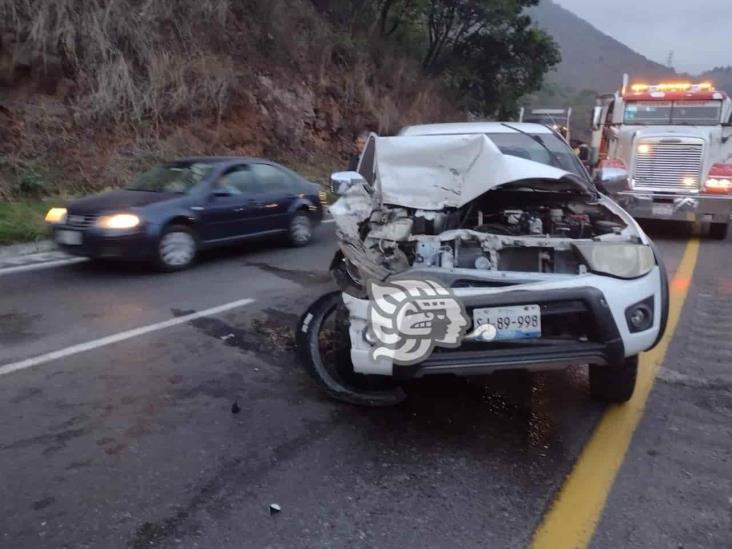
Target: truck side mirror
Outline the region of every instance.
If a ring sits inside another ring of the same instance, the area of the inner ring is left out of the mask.
[[[613,167],[604,167],[597,170],[595,178],[595,185],[604,193],[610,195],[614,195],[620,192],[628,189],[629,174],[625,169]]]
[[[594,132],[600,129],[602,125],[602,112],[603,108],[600,106],[596,106],[593,108],[592,123],[592,128]]]
[[[337,172],[332,174],[330,179],[331,191],[335,194],[339,196],[346,194],[349,189],[357,185],[361,185],[368,186],[366,179],[359,173],[354,171],[345,171],[343,172]]]

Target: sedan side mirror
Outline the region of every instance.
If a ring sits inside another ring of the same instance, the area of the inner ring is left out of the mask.
[[[595,182],[599,189],[606,194],[613,195],[628,189],[629,175],[625,169],[613,167],[604,167],[597,170],[595,180]]]
[[[347,193],[350,188],[359,185],[367,186],[367,182],[360,173],[353,171],[346,171],[344,172],[337,172],[331,175],[330,183],[331,185],[331,191],[335,194],[341,196]]]

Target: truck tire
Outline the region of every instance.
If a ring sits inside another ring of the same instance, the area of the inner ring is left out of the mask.
[[[590,387],[591,397],[595,400],[610,403],[622,403],[627,401],[632,397],[636,384],[638,365],[638,354],[624,360],[620,365],[590,365],[589,369]]]
[[[348,310],[341,300],[336,309],[336,350],[337,362],[336,369],[340,378],[353,387],[359,390],[392,390],[400,385],[391,377],[379,375],[368,375],[355,373],[350,353],[351,349],[349,328],[350,324]]]
[[[354,373],[350,358],[350,352],[346,352],[350,345],[350,337],[345,326],[346,334],[343,340],[344,327],[336,327],[336,360],[344,359],[344,354],[349,354],[343,364],[337,363],[335,372],[326,365],[321,354],[319,341],[322,328],[329,316],[335,314],[340,321],[342,313],[337,312],[340,307],[345,308],[340,292],[331,292],[322,296],[311,305],[301,318],[298,324],[296,343],[297,352],[301,362],[307,372],[331,398],[351,404],[374,407],[393,406],[403,401],[407,397],[403,390],[392,378],[383,378],[380,384],[364,379],[382,376],[361,376]]]
[[[709,229],[709,236],[714,239],[721,240],[725,240],[728,232],[728,223],[711,223]]]

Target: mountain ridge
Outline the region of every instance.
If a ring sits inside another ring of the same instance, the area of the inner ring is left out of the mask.
[[[562,61],[546,80],[551,84],[567,86],[576,90],[590,89],[600,93],[612,92],[620,87],[623,73],[628,73],[632,80],[654,80],[679,76],[673,69],[652,61],[614,38],[604,33],[593,25],[572,12],[550,0],[542,0],[539,5],[528,10],[537,27],[551,34],[560,47],[562,55]]]

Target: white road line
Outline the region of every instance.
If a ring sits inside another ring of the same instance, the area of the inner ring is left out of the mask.
[[[332,218],[324,220],[323,219],[322,223],[333,223],[336,221]]]
[[[247,298],[204,310],[157,323],[122,332],[85,343],[79,344],[24,360],[0,366],[0,376],[84,352],[174,326],[182,324],[203,317],[212,316],[230,310],[248,305],[256,300]]]
[[[0,268],[0,276],[22,272],[45,269],[78,263],[86,261],[88,260],[86,258],[78,257],[65,259],[62,260],[42,262],[6,268]]]

